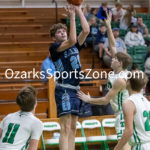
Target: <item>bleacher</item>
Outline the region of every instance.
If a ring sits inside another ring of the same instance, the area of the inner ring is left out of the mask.
[[[49,29],[51,25],[55,23],[55,9],[53,8],[1,8],[0,11],[0,120],[9,113],[15,112],[19,109],[15,102],[16,96],[21,88],[26,85],[32,85],[37,89],[38,93],[38,104],[36,110],[36,116],[44,122],[50,122],[55,121],[59,123],[59,120],[56,115],[56,110],[54,98],[54,92],[55,84],[52,78],[49,80],[48,84],[44,84],[41,79],[33,76],[33,71],[30,75],[30,77],[24,75],[23,71],[27,72],[35,70],[36,71],[40,71],[40,67],[43,60],[48,56],[49,46],[52,41],[49,35]],[[100,73],[103,71],[109,72],[111,69],[102,67],[99,63],[97,54],[93,53],[91,48],[84,48],[80,53],[80,57],[83,70],[87,73],[85,69],[90,68],[94,68],[90,74],[91,77],[94,71],[98,71]],[[102,91],[100,91],[100,86],[105,85],[108,80],[103,77],[102,79],[83,81],[81,83],[81,90],[86,93],[89,92],[93,96],[97,97],[102,95]],[[106,138],[105,140],[101,141],[96,141],[95,145],[90,142],[86,141],[82,143],[78,142],[77,147],[83,146],[83,148],[87,150],[87,147],[91,148],[99,148],[99,143],[103,146],[107,147],[107,143],[114,146],[114,143]],[[138,48],[134,48],[134,52],[132,54],[135,61],[140,60],[139,64],[143,63],[143,54],[141,59],[134,56],[138,54],[141,56],[141,54]],[[93,117],[89,118],[79,119],[81,125],[85,119],[97,119],[101,123],[104,118],[114,118],[114,116],[105,116],[101,117]],[[90,131],[87,136],[94,136],[97,131],[101,131],[99,127],[97,127],[98,129]],[[59,8],[58,15],[58,20],[62,19],[62,15],[65,9]],[[111,135],[115,135],[114,129],[110,129],[105,133]],[[20,71],[20,75],[22,75],[22,79],[18,78],[14,79],[17,74],[18,73],[14,71]],[[53,132],[48,133],[48,137],[44,135],[44,139],[52,138]],[[12,5],[20,4],[20,1],[14,0]],[[77,132],[77,137],[85,137],[81,133]],[[8,3],[8,1],[0,1],[0,4],[4,3]],[[104,136],[104,130],[102,130],[102,136]],[[54,147],[58,148],[57,143]],[[29,3],[34,3],[30,1],[26,1]],[[149,24],[148,20],[146,24]],[[6,72],[7,69],[11,69]],[[13,77],[12,74],[12,69],[13,70]]]

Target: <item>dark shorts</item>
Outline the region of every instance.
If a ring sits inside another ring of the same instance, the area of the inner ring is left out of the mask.
[[[57,113],[58,117],[60,117],[64,115],[70,114],[75,115],[80,117],[84,117],[91,116],[92,114],[92,112],[91,105],[84,102],[79,99],[76,94],[77,94],[77,91],[72,89],[62,87],[58,86],[56,86],[55,91],[55,97],[57,108]]]

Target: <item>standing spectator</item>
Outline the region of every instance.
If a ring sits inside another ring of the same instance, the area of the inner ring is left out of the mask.
[[[100,20],[101,24],[104,20],[105,18],[106,20],[106,10],[108,13],[109,9],[108,7],[107,9],[107,2],[103,2],[101,6],[99,8],[99,12],[98,10],[97,16]]]
[[[113,29],[113,33],[116,43],[116,48],[117,52],[125,52],[126,54],[126,47],[124,41],[120,38],[119,37],[119,28],[115,28]],[[112,58],[112,56],[109,50],[110,48],[109,47],[109,43],[107,38],[104,45],[104,50],[105,50],[103,58],[104,64],[109,67],[110,67]]]
[[[98,28],[97,22],[96,21],[96,17],[94,16],[90,18],[89,23],[90,28],[90,32],[86,40],[86,43],[93,46],[93,45],[96,41],[96,37],[99,29]]]
[[[99,52],[99,57],[101,62],[102,61],[103,51],[103,47],[107,37],[106,27],[103,23],[103,25],[101,25],[98,31],[96,38],[96,42],[94,48],[94,50]]]
[[[125,41],[126,45],[130,47],[143,45],[144,46],[145,46],[145,42],[141,33],[141,32],[138,31],[138,29],[137,25],[132,25],[131,29],[132,30],[128,32],[125,37]]]
[[[120,29],[127,30],[131,25],[136,23],[137,19],[135,17],[136,13],[134,9],[133,5],[129,5],[129,6],[126,11],[126,12],[120,19]]]
[[[137,20],[138,31],[142,33],[143,37],[148,37],[149,35],[149,34],[147,26],[143,23],[143,18],[142,17],[138,17]]]
[[[114,5],[116,6],[113,8],[112,9],[113,21],[117,22],[120,21],[121,17],[125,14],[126,11],[122,8],[122,4],[118,2]]]
[[[132,12],[128,9],[127,9],[125,14],[120,18],[120,29],[127,30],[131,24],[132,18]]]

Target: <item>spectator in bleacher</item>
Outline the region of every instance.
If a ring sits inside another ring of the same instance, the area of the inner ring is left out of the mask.
[[[90,32],[86,40],[86,43],[92,46],[93,46],[96,41],[96,38],[99,28],[98,24],[97,26],[96,17],[94,16],[92,16],[89,21],[88,23],[89,23],[90,28]]]
[[[108,13],[109,9],[107,6],[107,2],[103,2],[99,8],[99,10],[97,14],[98,19],[99,18],[101,23],[105,22],[104,21],[105,18],[106,20],[106,10]]]
[[[90,18],[96,17],[94,18],[96,18],[96,22],[99,26],[100,23],[99,18],[97,16],[97,9],[95,8],[91,8],[90,14],[89,15],[87,19],[89,22]]]
[[[113,21],[118,22],[119,22],[121,18],[126,12],[122,7],[122,4],[119,2],[118,1],[115,5],[115,7],[110,10],[112,10],[113,20]]]
[[[115,28],[113,29],[113,33],[116,43],[116,48],[117,52],[125,52],[126,54],[126,47],[124,41],[120,38],[119,37],[119,28]],[[108,67],[112,66],[111,65],[112,55],[110,52],[110,49],[108,40],[107,38],[104,44],[104,54],[103,58],[104,64]]]
[[[125,30],[127,30],[132,24],[136,23],[136,19],[134,15],[134,9],[132,7],[128,7],[126,11],[126,13],[124,13],[120,19],[120,29]]]
[[[137,46],[145,46],[145,42],[143,37],[141,33],[141,32],[138,31],[138,26],[134,24],[134,25],[131,26],[131,30],[126,34],[125,39],[125,44],[130,47]]]
[[[128,7],[129,11],[133,12],[132,13],[132,16],[135,17],[136,17],[136,11],[134,7],[134,5],[130,4]]]
[[[84,15],[86,18],[86,20],[89,16],[91,12],[91,9],[89,4],[86,4],[83,10]]]
[[[149,32],[147,27],[143,22],[143,18],[142,17],[138,17],[137,20],[138,31],[142,33],[143,37],[149,37]]]
[[[100,27],[96,36],[95,46],[94,47],[94,51],[98,52],[99,54],[100,62],[102,62],[103,51],[103,47],[107,37],[106,27],[103,23]]]
[[[45,83],[47,83],[48,79],[48,77],[49,77],[53,76],[55,71],[56,71],[55,67],[51,59],[51,56],[50,55],[42,62],[41,69],[40,69],[42,74],[41,77],[42,81]]]
[[[31,86],[27,86],[23,88],[22,88],[17,96],[16,101],[16,102],[20,109],[18,112],[15,112],[8,115],[1,121],[0,128],[0,149],[3,150],[11,150],[9,149],[16,150],[26,149],[31,150],[37,150],[38,148],[38,143],[40,139],[40,137],[42,133],[43,128],[43,124],[38,118],[34,116],[36,107],[37,105],[37,94],[36,90],[32,87]]]
[[[60,124],[61,128],[60,133],[59,144],[60,150],[74,150],[75,148],[76,123],[76,122],[80,116],[86,115],[91,115],[91,108],[89,104],[85,103],[82,102],[77,96],[77,92],[80,88],[79,84],[80,80],[81,65],[80,63],[79,54],[79,50],[81,50],[82,46],[84,43],[90,31],[90,29],[87,21],[82,11],[81,6],[82,5],[78,6],[70,5],[66,8],[66,10],[69,14],[70,18],[70,28],[69,37],[67,34],[67,27],[61,23],[55,24],[51,27],[50,32],[51,37],[52,37],[55,42],[50,46],[49,50],[54,64],[56,69],[60,74],[60,75],[56,82],[55,95],[55,99],[57,107],[57,114],[59,118],[60,116]],[[79,16],[82,28],[81,32],[78,37],[76,33],[75,20],[75,13]]]

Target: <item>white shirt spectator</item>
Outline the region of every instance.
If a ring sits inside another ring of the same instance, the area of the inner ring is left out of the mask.
[[[125,44],[130,47],[143,45],[144,46],[145,46],[145,42],[141,33],[139,32],[136,33],[134,32],[129,31],[126,35],[125,38]]]

